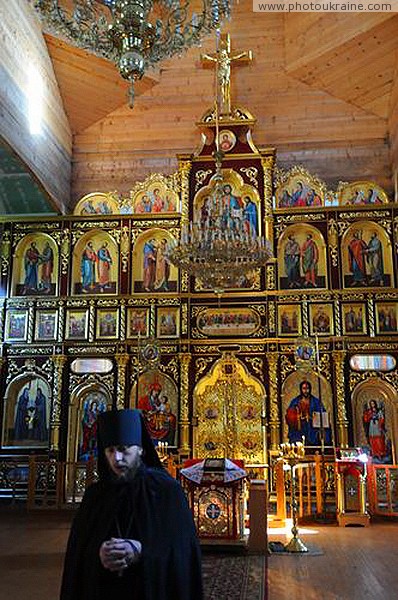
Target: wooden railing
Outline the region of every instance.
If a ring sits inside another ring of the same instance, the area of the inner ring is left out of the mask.
[[[369,510],[371,515],[388,516],[398,516],[398,466],[394,465],[378,465],[370,464],[367,468],[367,487]]]
[[[67,463],[57,462],[47,457],[33,456],[23,462],[11,458],[0,463],[0,492],[3,498],[7,497],[13,502],[17,500],[26,501],[28,509],[73,507],[80,502],[86,489],[97,478],[96,465],[94,461],[83,463]],[[295,467],[296,487],[296,496],[299,518],[307,518],[323,512],[325,500],[327,513],[336,512],[336,503],[334,473],[334,463],[328,459],[323,470],[321,457],[316,455],[314,459],[300,463]],[[290,508],[291,471],[283,471],[283,462],[276,460],[270,468],[266,465],[248,465],[249,479],[265,479],[276,504],[276,515],[281,521],[290,516]],[[378,483],[377,494],[373,493],[372,512],[382,514],[396,514],[398,509],[397,494],[390,488],[398,483],[398,472],[390,467],[380,467],[380,473],[375,479]],[[167,456],[163,462],[165,466],[174,477],[178,478],[180,465]],[[382,493],[385,479],[389,493],[386,501]],[[323,486],[324,479],[326,484],[325,494]]]
[[[300,462],[293,467],[293,471],[284,469],[285,462],[281,459],[274,462],[272,477],[276,500],[276,520],[282,522],[291,515],[291,477],[294,476],[296,480],[296,498],[299,518],[306,518],[326,513],[336,514],[336,494],[334,470],[334,461],[326,460],[323,465],[321,455],[315,455],[313,460]]]

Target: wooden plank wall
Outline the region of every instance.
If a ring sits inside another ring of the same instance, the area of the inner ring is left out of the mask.
[[[0,134],[15,151],[39,180],[61,212],[66,212],[70,204],[70,190],[71,168],[72,138],[68,121],[65,114],[57,83],[38,21],[28,3],[20,0],[9,0],[0,3],[0,34],[2,42],[0,60],[0,71],[2,83],[0,87]],[[29,101],[32,96],[29,87],[30,68],[35,68],[43,80],[43,128],[41,134],[31,134],[29,124]]]
[[[231,33],[233,51],[252,49],[255,57],[252,65],[233,69],[233,103],[247,107],[258,119],[252,135],[258,146],[276,146],[279,165],[283,167],[301,164],[326,181],[329,187],[336,187],[339,180],[374,179],[390,192],[392,188],[391,167],[388,140],[387,119],[336,97],[329,93],[299,80],[286,70],[285,19],[283,14],[253,14],[250,0],[241,0],[240,4],[234,4],[232,20],[225,29]],[[214,71],[201,68],[199,58],[200,52],[214,52],[215,38],[211,35],[204,43],[202,49],[192,49],[180,59],[175,59],[161,64],[159,84],[137,98],[135,108],[122,107],[74,137],[72,195],[75,202],[84,194],[97,190],[108,191],[116,189],[127,195],[134,182],[155,171],[169,173],[176,168],[176,153],[193,152],[201,139],[195,123],[212,104],[214,96]],[[299,35],[295,30],[290,36]]]
[[[390,105],[389,130],[390,134],[391,154],[392,169],[394,176],[394,185],[395,201],[398,202],[398,50],[396,56],[396,67],[394,77],[394,84],[391,96]]]

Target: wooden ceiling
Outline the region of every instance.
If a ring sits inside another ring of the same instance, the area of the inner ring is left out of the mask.
[[[284,44],[286,61],[285,68],[287,74],[292,78],[387,120],[393,83],[398,67],[398,15],[393,13],[335,14],[299,13],[280,16],[284,21]],[[72,131],[79,133],[127,103],[128,83],[123,80],[112,63],[69,45],[58,39],[46,34],[46,41]],[[145,93],[159,82],[159,72],[150,71],[136,86],[136,96]],[[243,47],[253,46],[249,27],[246,36],[243,28],[239,28],[239,45]],[[267,97],[269,82],[264,78],[257,80],[258,86],[257,93]],[[275,15],[251,14],[250,18],[265,21],[267,16],[271,18]],[[243,0],[237,9],[249,3]],[[267,52],[272,54],[272,48],[267,44]],[[193,69],[198,68],[197,64],[192,64]],[[192,60],[192,49],[188,54]],[[261,37],[257,41],[261,46]]]
[[[331,190],[341,181],[374,179],[391,194],[393,189],[392,170],[398,163],[398,13],[252,13],[252,0],[241,0],[233,6],[232,19],[223,30],[231,33],[233,51],[253,49],[254,61],[247,67],[233,69],[232,104],[246,106],[257,118],[252,137],[258,147],[276,146],[279,166],[286,169],[298,163],[325,181]],[[136,86],[136,97],[133,111],[128,106],[128,86],[111,63],[45,34],[45,40],[73,137],[72,156],[71,206],[89,192],[117,190],[126,195],[134,184],[152,172],[170,173],[177,168],[177,154],[193,152],[200,142],[200,134],[195,124],[214,101],[214,72],[201,67],[200,52],[214,52],[214,35],[205,39],[202,48],[191,49],[182,57],[160,63],[158,71],[148,72]],[[396,148],[394,159],[390,148]]]
[[[67,44],[63,41],[45,33],[45,38],[63,100],[66,113],[73,133],[82,131],[94,123],[99,121],[119,107],[127,104],[129,86],[128,82],[122,79],[113,63],[82,50]],[[150,75],[146,75],[135,86],[135,92],[137,96],[149,89],[158,81],[158,73],[152,71]]]
[[[398,18],[397,14],[367,13],[364,18],[356,13],[347,16],[340,13],[329,18],[328,14],[314,21],[313,15],[301,14],[297,23],[297,15],[289,15],[286,20],[286,64],[287,72],[301,81],[315,88],[319,89],[371,113],[387,119],[389,115],[391,96],[394,78],[397,74]],[[298,25],[303,33],[294,37]]]

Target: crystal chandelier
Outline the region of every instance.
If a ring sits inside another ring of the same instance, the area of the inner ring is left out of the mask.
[[[50,33],[62,37],[72,44],[114,62],[123,78],[130,82],[130,106],[134,103],[134,82],[142,77],[146,70],[160,61],[181,53],[188,48],[199,44],[204,36],[219,26],[230,13],[230,0],[199,0],[193,4],[200,10],[194,12],[188,0],[30,0]]]
[[[244,220],[239,218],[230,207],[225,204],[224,181],[221,168],[223,152],[217,149],[214,155],[216,166],[216,172],[213,177],[214,187],[208,203],[209,210],[207,220],[182,225],[180,240],[170,251],[169,260],[176,266],[185,271],[190,275],[200,279],[205,288],[213,290],[217,295],[222,295],[227,288],[241,288],[244,280],[255,269],[264,266],[273,255],[268,241],[251,230],[247,228]]]

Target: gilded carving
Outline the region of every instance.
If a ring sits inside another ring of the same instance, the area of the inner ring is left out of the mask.
[[[180,353],[179,358],[181,368],[180,385],[180,429],[181,451],[184,455],[190,452],[189,439],[189,429],[190,425],[189,418],[189,367],[191,360],[191,354],[187,353]]]
[[[348,421],[346,412],[345,395],[345,391],[344,366],[346,354],[344,351],[334,351],[332,354],[335,367],[335,383],[337,411],[337,422],[339,437],[339,444],[344,447],[348,445]]]
[[[62,383],[63,371],[66,361],[66,356],[61,354],[57,354],[52,356],[52,360],[54,364],[53,388],[54,390],[52,408],[51,419],[51,423],[59,427],[61,414],[62,394]]]
[[[334,313],[335,331],[335,335],[340,336],[342,335],[341,327],[340,310],[340,304],[337,298],[334,302]]]
[[[32,346],[26,347],[17,347],[13,346],[8,349],[8,356],[31,356],[33,353],[35,356],[42,355],[47,355],[49,351],[48,347],[41,347],[35,346],[32,350]]]
[[[181,291],[186,292],[188,292],[189,286],[189,276],[187,272],[183,271],[180,275],[181,287]]]
[[[195,381],[197,382],[205,371],[207,370],[209,365],[214,362],[214,358],[208,357],[204,358],[197,358],[195,361]]]
[[[378,220],[378,223],[382,226],[383,226],[386,231],[390,234],[391,234],[392,230],[392,225],[391,220]]]
[[[346,220],[350,221],[360,219],[365,220],[369,219],[370,220],[375,219],[380,220],[381,216],[388,219],[391,219],[391,214],[387,211],[364,211],[362,212],[346,212],[338,213],[338,219]]]
[[[29,302],[28,317],[27,344],[31,344],[33,340],[34,322],[34,315],[35,311],[34,304],[33,302]]]
[[[258,170],[256,167],[250,166],[252,167],[241,167],[239,172],[243,172],[254,186],[258,188],[258,179],[257,181],[258,174]]]
[[[120,244],[121,266],[122,272],[126,273],[128,271],[129,259],[130,242],[129,229],[125,224],[122,228]]]
[[[374,306],[373,301],[371,296],[369,296],[367,300],[367,310],[368,316],[369,332],[371,337],[375,337],[375,321]]]
[[[179,170],[181,186],[181,199],[182,203],[181,207],[182,215],[182,223],[188,222],[189,216],[189,176],[191,168],[191,161],[188,159],[184,159],[180,157],[179,160]]]
[[[119,337],[120,341],[124,341],[126,337],[126,315],[125,302],[121,300],[120,305],[120,320]]]
[[[89,305],[89,331],[88,329],[89,337],[89,342],[93,342],[95,337],[95,321],[94,323],[95,315],[95,304],[93,300],[90,300]]]
[[[271,290],[275,290],[276,288],[276,265],[275,263],[273,264],[267,264],[266,267],[266,289]]]
[[[280,368],[281,380],[284,381],[289,374],[293,371],[295,370],[295,366],[292,361],[293,359],[284,355],[283,354],[280,358]],[[276,382],[278,379],[277,374],[275,376],[276,378]]]
[[[72,224],[72,228],[75,229],[89,230],[96,229],[104,229],[109,230],[109,232],[112,236],[114,230],[120,227],[120,220],[114,221],[79,221]],[[75,243],[75,240],[80,238],[84,231],[73,231],[72,233],[73,243]],[[75,234],[79,235],[75,238]]]
[[[114,354],[116,349],[114,345],[106,345],[102,346],[89,346],[91,347],[84,346],[72,347],[68,348],[68,353],[72,355],[99,355],[103,354],[107,355]]]
[[[276,331],[276,303],[274,302],[269,302],[268,305],[268,320],[269,332],[271,333],[275,333]]]
[[[394,371],[387,373],[381,373],[373,371],[358,372],[350,371],[349,382],[349,388],[351,393],[359,383],[375,377],[377,377],[387,382],[393,386],[398,391],[398,372]]]
[[[9,231],[4,231],[2,236],[0,249],[1,269],[1,273],[4,277],[7,275],[10,263],[11,251],[11,239]]]
[[[34,231],[38,229],[38,223],[15,223],[15,232],[22,232],[21,238],[24,234],[26,232]],[[51,232],[55,230],[59,229],[59,223],[50,221],[48,222],[40,222],[40,230],[45,231],[49,231]]]
[[[179,365],[177,359],[174,357],[165,364],[160,364],[160,369],[165,372],[171,374],[172,377],[175,382],[178,382],[179,378]],[[162,352],[163,354],[163,350],[162,348]]]
[[[330,219],[328,223],[328,242],[332,263],[334,267],[338,266],[338,228],[335,219]]]
[[[188,331],[188,307],[186,303],[184,302],[181,306],[181,334],[186,335]]]
[[[247,357],[245,361],[251,365],[254,372],[262,378],[263,372],[263,368],[264,364],[262,359],[258,357]]]
[[[69,265],[70,255],[70,228],[66,228],[61,231],[60,247],[61,251],[61,272],[63,275],[67,274]]]
[[[75,374],[71,374],[69,379],[70,385],[70,395],[72,396],[77,388],[84,384],[86,387],[91,386],[96,386],[100,385],[106,388],[111,398],[113,396],[114,386],[114,374],[109,374],[105,375],[94,373],[89,374],[79,375]]]
[[[269,371],[269,387],[268,391],[269,395],[269,402],[270,408],[269,423],[271,434],[271,449],[273,450],[277,449],[280,441],[279,436],[280,420],[279,416],[278,395],[278,352],[271,352],[267,354],[267,358]]]
[[[58,330],[57,341],[62,343],[63,339],[63,335],[65,320],[65,305],[64,301],[61,300],[58,304],[59,304],[58,319]]]
[[[274,155],[270,156],[264,156],[261,158],[261,162],[263,169],[264,200],[265,204],[265,216],[272,215],[273,208],[272,205],[272,187],[273,189],[272,175],[274,163]]]
[[[303,295],[302,306],[303,307],[302,314],[302,320],[303,320],[302,324],[303,330],[303,335],[308,337],[309,333],[309,329],[308,308],[308,301],[306,295]]]
[[[196,180],[195,188],[195,192],[204,185],[205,182],[208,176],[212,174],[214,172],[210,169],[206,170],[198,170],[195,174],[195,182]]]
[[[325,220],[325,215],[321,213],[314,213],[312,214],[304,213],[302,214],[295,214],[279,215],[277,218],[277,226],[284,228],[292,223],[298,223],[312,221],[317,222]]]
[[[115,359],[117,364],[117,392],[116,405],[118,409],[123,409],[125,406],[126,379],[126,367],[129,362],[129,355],[125,353],[119,353],[115,355]]]

